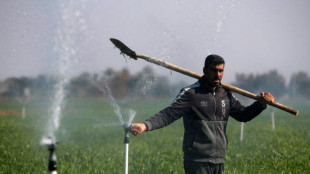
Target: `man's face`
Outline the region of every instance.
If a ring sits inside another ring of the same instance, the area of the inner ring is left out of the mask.
[[[204,67],[203,70],[205,77],[206,80],[209,86],[213,88],[214,87],[215,87],[221,82],[224,72],[224,64],[221,64],[217,65],[209,65],[208,67]]]

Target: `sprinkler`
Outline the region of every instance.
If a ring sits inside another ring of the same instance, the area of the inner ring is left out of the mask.
[[[48,150],[49,150],[50,153],[49,156],[48,170],[50,174],[57,174],[57,169],[56,156],[55,152],[56,148],[56,146],[58,143],[54,138],[50,137],[46,138],[43,138],[41,142],[41,144],[46,145]]]
[[[128,160],[129,144],[129,132],[132,128],[132,125],[127,123],[126,122],[123,126],[125,132],[124,141],[124,174],[128,174]]]

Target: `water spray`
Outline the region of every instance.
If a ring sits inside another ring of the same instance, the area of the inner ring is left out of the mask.
[[[124,174],[128,174],[128,161],[129,145],[129,132],[132,128],[132,125],[127,123],[126,122],[123,126],[125,132],[124,137]]]
[[[272,128],[272,130],[275,130],[275,123],[274,114],[274,110],[272,107],[271,114]]]
[[[41,144],[44,145],[46,145],[48,150],[49,150],[50,154],[49,152],[48,169],[48,170],[50,174],[57,174],[57,165],[56,160],[57,160],[55,151],[56,149],[56,145],[59,143],[54,139],[56,138],[49,137],[48,138],[44,138],[41,140]]]
[[[114,111],[117,116],[118,117],[121,124],[122,125],[125,132],[124,137],[124,174],[128,174],[128,162],[129,144],[129,133],[132,128],[132,126],[131,124],[136,114],[136,111],[129,109],[129,118],[126,124],[121,113],[121,111],[120,107],[117,103],[112,95],[109,87],[106,81],[103,81],[101,89],[102,92],[109,97],[110,101],[110,103],[114,109]]]
[[[25,86],[24,91],[22,96],[17,96],[17,98],[16,98],[18,102],[22,104],[22,108],[21,115],[23,119],[26,117],[26,105],[29,101],[31,97],[30,88],[26,87]]]
[[[240,142],[244,141],[243,140],[244,124],[244,122],[241,122],[240,136]]]

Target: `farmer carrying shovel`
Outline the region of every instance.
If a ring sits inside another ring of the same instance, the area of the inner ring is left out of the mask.
[[[221,56],[215,55],[210,55],[206,57],[203,69],[203,76],[174,65],[152,57],[136,53],[118,40],[110,38],[114,45],[121,50],[121,54],[125,54],[134,59],[140,58],[152,63],[174,70],[181,73],[198,79],[197,82],[182,89],[170,106],[168,106],[142,123],[133,123],[130,131],[133,135],[137,136],[146,131],[152,131],[169,125],[173,122],[183,117],[184,129],[183,147],[184,157],[184,169],[187,174],[204,174],[215,173],[224,174],[224,160],[227,143],[226,128],[229,115],[238,121],[243,122],[250,121],[261,113],[267,106],[266,104],[273,106],[295,115],[298,115],[298,111],[281,104],[274,101],[274,97],[269,93],[261,92],[260,96],[230,85],[221,82],[224,72],[225,61]],[[242,105],[231,92],[235,92],[256,100],[254,103],[247,107]]]
[[[249,121],[261,113],[266,107],[266,102],[274,102],[274,97],[269,93],[261,92],[261,100],[255,102],[251,105],[246,107],[239,102],[230,91],[223,89],[221,82],[224,72],[224,67],[225,63],[223,58],[217,55],[209,55],[205,60],[204,69],[203,67],[204,76],[195,83],[187,87],[183,88],[171,105],[165,108],[147,120],[143,123],[136,123],[132,124],[132,134],[137,136],[146,131],[152,131],[167,126],[173,122],[183,117],[184,129],[185,129],[183,141],[184,163],[184,169],[187,174],[207,174],[211,173],[224,174],[224,160],[227,143],[226,128],[229,115],[238,121],[243,122]]]

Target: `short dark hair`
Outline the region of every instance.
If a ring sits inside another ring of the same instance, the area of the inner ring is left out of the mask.
[[[209,55],[206,57],[204,67],[206,67],[206,68],[210,65],[214,65],[225,64],[225,63],[224,59],[220,56],[218,55],[212,54],[210,55]]]

